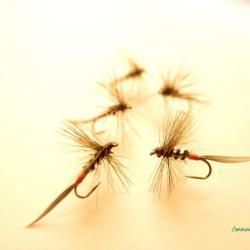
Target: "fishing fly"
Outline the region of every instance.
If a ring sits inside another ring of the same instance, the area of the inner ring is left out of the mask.
[[[175,98],[187,101],[190,107],[193,102],[202,104],[206,101],[202,99],[200,94],[196,93],[193,93],[188,90],[188,88],[193,86],[196,82],[196,80],[191,70],[188,69],[183,66],[180,66],[176,71],[172,71],[170,68],[165,75],[163,74],[161,75],[162,81],[162,85],[159,90],[158,93],[160,95],[165,99],[163,100],[168,100],[169,97]]]
[[[126,58],[129,65],[129,68],[128,72],[114,80],[115,81],[111,81],[110,84],[116,84],[121,83],[130,79],[136,79],[142,77],[142,76],[145,72],[145,69],[136,62],[131,58],[128,57]]]
[[[117,186],[119,188],[119,183],[127,190],[131,182],[129,178],[125,172],[126,167],[114,156],[113,152],[113,148],[118,146],[118,144],[114,142],[109,142],[103,145],[102,145],[95,140],[93,135],[88,135],[79,127],[73,124],[68,123],[63,131],[63,132],[69,139],[73,140],[74,144],[79,152],[86,154],[88,159],[84,163],[80,173],[73,183],[64,190],[43,212],[32,222],[27,226],[32,226],[38,222],[60,203],[64,198],[70,194],[73,189],[75,194],[79,198],[84,199],[88,197],[97,189],[101,182],[100,179],[101,176],[106,176],[108,185],[112,188],[113,192]],[[79,185],[81,184],[90,173],[93,173],[93,186],[87,194],[83,195],[79,194],[78,189]]]
[[[125,129],[125,125],[128,124],[136,134],[137,132],[133,126],[131,120],[130,112],[137,100],[137,93],[136,93],[130,89],[126,88],[123,84],[105,84],[99,83],[99,85],[105,92],[107,97],[110,102],[110,105],[106,106],[102,112],[95,116],[89,119],[77,120],[71,120],[71,122],[77,125],[91,124],[92,130],[97,134],[103,132],[96,129],[96,126],[99,121],[107,121],[110,117],[115,122],[116,128],[112,131],[115,131],[117,136],[123,134]]]
[[[185,176],[183,172],[181,161],[186,163],[186,160],[200,161],[206,164],[208,171],[206,175],[202,176],[187,176],[185,177],[203,180],[208,178],[212,174],[212,169],[211,165],[209,161],[212,161],[226,163],[237,163],[250,161],[250,157],[216,156],[218,155],[201,155],[195,154],[186,150],[180,149],[187,143],[187,139],[190,135],[192,131],[192,119],[191,112],[184,113],[179,111],[176,115],[170,118],[167,123],[162,135],[160,139],[160,146],[153,149],[150,155],[155,155],[159,158],[159,162],[157,167],[154,173],[151,185],[151,189],[156,192],[160,193],[163,182],[164,177],[166,177],[168,191],[169,195],[173,190],[178,181],[182,180]]]

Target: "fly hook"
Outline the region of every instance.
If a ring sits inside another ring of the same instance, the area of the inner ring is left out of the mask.
[[[210,163],[205,159],[199,159],[202,161],[206,164],[208,168],[208,172],[206,176],[202,177],[204,176],[185,176],[189,178],[190,178],[203,180],[208,178],[211,174],[212,172],[212,168]]]
[[[79,185],[75,185],[74,188],[74,192],[77,197],[81,199],[84,199],[90,196],[97,188],[100,184],[100,182],[92,188],[86,195],[80,195],[77,190],[78,186]]]

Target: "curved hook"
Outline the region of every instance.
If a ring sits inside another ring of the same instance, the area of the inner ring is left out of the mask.
[[[101,134],[105,132],[106,131],[101,130],[103,131],[98,131],[96,130],[96,126],[95,126],[97,121],[93,121],[92,124],[91,128],[94,134]]]
[[[189,178],[199,179],[203,179],[201,180],[206,179],[211,175],[212,171],[212,168],[209,162],[205,159],[201,159],[203,158],[199,159],[200,160],[206,163],[206,164],[208,168],[208,174],[207,175],[203,177],[197,176],[185,176]]]
[[[77,189],[78,185],[75,185],[74,188],[74,192],[77,197],[81,199],[84,199],[90,196],[96,189],[100,184],[100,182],[92,188],[87,194],[83,196],[78,193]]]

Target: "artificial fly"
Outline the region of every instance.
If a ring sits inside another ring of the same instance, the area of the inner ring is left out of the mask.
[[[134,79],[139,78],[145,73],[145,69],[142,67],[132,59],[128,57],[127,56],[127,60],[130,67],[129,71],[125,74],[117,78],[113,81],[112,81],[108,84],[116,84],[121,83],[130,79]]]
[[[166,101],[168,97],[176,98],[187,101],[190,107],[193,102],[194,102],[202,104],[207,102],[204,100],[202,100],[201,95],[196,93],[192,93],[187,90],[190,87],[194,84],[195,84],[196,80],[194,78],[192,71],[186,69],[182,66],[181,66],[175,71],[168,70],[167,74],[161,76],[162,80],[162,85],[158,92],[158,94],[162,96]]]
[[[200,156],[192,153],[187,150],[182,151],[180,148],[187,143],[187,139],[190,135],[192,128],[192,120],[191,113],[177,112],[175,116],[171,119],[167,123],[161,139],[160,146],[154,149],[149,155],[155,155],[160,159],[159,164],[154,173],[153,180],[152,179],[151,189],[156,192],[160,193],[163,182],[163,179],[166,175],[167,179],[168,194],[170,194],[178,181],[185,177],[184,173],[181,167],[180,161],[190,160],[201,161],[205,163],[208,169],[207,175],[203,176],[186,176],[186,177],[191,178],[203,180],[208,178],[212,174],[212,169],[211,165],[209,161],[212,161],[226,163],[237,163],[250,161],[250,157],[237,157],[227,156],[205,155]]]
[[[70,123],[66,125],[66,129],[63,129],[64,134],[70,138],[75,144],[78,148],[80,152],[88,153],[88,161],[84,164],[80,173],[74,182],[61,193],[40,215],[32,222],[28,225],[28,227],[32,226],[38,222],[60,203],[64,198],[70,194],[73,189],[75,194],[79,198],[84,199],[88,197],[96,190],[100,183],[99,179],[100,177],[100,171],[103,169],[106,175],[108,183],[114,191],[114,184],[113,182],[115,178],[127,189],[129,184],[131,184],[130,180],[127,176],[124,171],[125,167],[117,160],[113,154],[112,149],[118,146],[118,144],[114,142],[110,142],[102,145],[88,136],[82,129],[75,125]],[[92,171],[94,174],[94,181],[97,177],[99,180],[93,182],[97,183],[90,190],[86,195],[79,194],[78,189],[79,184],[83,182],[85,179]]]
[[[99,83],[99,86],[103,88],[106,93],[108,98],[111,102],[111,105],[107,106],[101,113],[89,119],[81,120],[71,120],[69,121],[77,125],[91,124],[93,132],[97,134],[101,132],[95,128],[96,123],[101,120],[105,121],[106,119],[111,117],[115,118],[117,129],[118,130],[121,128],[124,129],[125,122],[127,122],[133,130],[137,133],[132,124],[129,118],[128,114],[131,109],[133,109],[132,105],[137,97],[137,93],[135,93],[131,90],[127,88],[125,92],[125,87],[121,84],[115,84],[113,83],[120,80],[116,80],[109,84],[105,84]],[[118,134],[120,131],[117,131]],[[123,133],[125,131],[121,131]]]

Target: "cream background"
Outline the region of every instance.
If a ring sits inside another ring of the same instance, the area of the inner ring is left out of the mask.
[[[133,158],[122,161],[130,168],[134,184],[129,194],[124,193],[113,196],[104,193],[98,200],[94,196],[84,202],[71,195],[36,228],[28,229],[24,227],[68,184],[77,171],[77,160],[60,145],[63,139],[58,132],[63,119],[80,115],[83,110],[85,116],[92,112],[98,98],[93,90],[94,82],[101,79],[108,72],[123,65],[120,54],[127,54],[135,58],[150,70],[147,80],[152,84],[158,71],[173,61],[186,61],[203,80],[195,87],[209,98],[211,104],[197,110],[199,129],[194,135],[195,143],[190,146],[195,148],[197,153],[235,155],[250,155],[250,102],[249,98],[250,84],[249,62],[250,58],[250,4],[246,1],[78,1],[45,1],[0,1],[0,96],[1,114],[0,147],[1,151],[0,166],[0,195],[1,199],[0,228],[0,248],[4,250],[23,249],[220,249],[250,249],[250,233],[231,233],[232,226],[250,227],[250,162],[232,165],[213,163],[213,175],[206,181],[188,180],[178,187],[170,200],[163,193],[160,199],[154,197],[148,191],[148,178],[156,163],[155,159],[148,156],[150,150],[157,145],[157,131],[149,124],[150,117],[138,120],[136,126],[144,138],[133,138],[133,152],[122,154]]]

